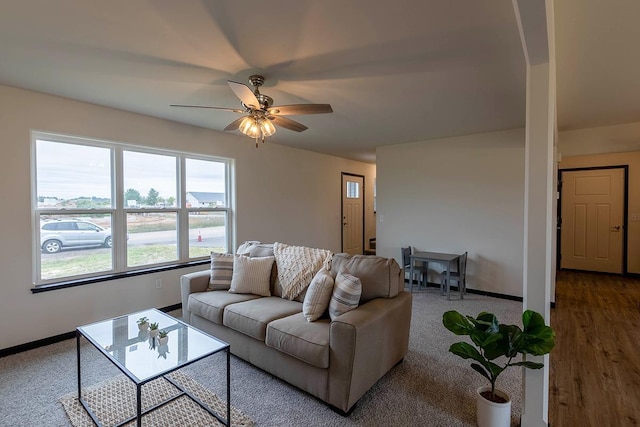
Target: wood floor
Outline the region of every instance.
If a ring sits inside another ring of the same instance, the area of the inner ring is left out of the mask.
[[[550,355],[549,423],[551,427],[624,426],[640,426],[640,279],[631,279],[613,275],[568,271],[561,271],[557,277],[556,292],[556,307],[551,310],[551,324],[556,333],[556,346]]]

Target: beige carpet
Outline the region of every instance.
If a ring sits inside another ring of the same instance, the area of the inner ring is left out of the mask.
[[[122,374],[112,380],[83,390],[82,396],[103,426],[113,426],[136,414],[136,385]],[[144,416],[142,426],[176,426],[205,427],[222,425],[218,420],[185,395]],[[177,371],[168,376],[196,396],[224,419],[226,418],[226,402],[221,400],[217,395],[202,386],[186,374]],[[179,394],[179,390],[162,377],[146,384],[142,388],[142,406],[143,410]],[[63,396],[60,400],[71,422],[74,427],[94,427],[93,422],[77,398],[77,392]],[[232,426],[244,427],[254,425],[253,421],[240,411],[232,407],[231,412]],[[135,420],[125,426],[136,426]]]

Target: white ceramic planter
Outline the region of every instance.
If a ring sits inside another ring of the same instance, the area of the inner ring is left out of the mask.
[[[164,336],[166,337],[159,338],[159,345],[161,345],[162,346],[167,344],[168,340],[168,336]]]
[[[150,336],[154,338],[158,336],[159,334],[159,330],[157,329],[151,329],[149,332]]]
[[[484,386],[477,389],[477,422],[479,427],[510,427],[511,423],[511,401],[508,395],[503,391],[496,389],[495,393],[508,401],[505,403],[498,403],[490,401],[481,396],[480,392],[492,390],[490,386]]]

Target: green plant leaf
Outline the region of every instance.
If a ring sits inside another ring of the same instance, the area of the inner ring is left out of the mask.
[[[485,366],[487,362],[477,349],[469,344],[464,342],[459,342],[451,345],[449,351],[456,355],[461,357],[464,359],[468,359],[470,358],[479,362]]]
[[[501,332],[505,339],[504,346],[505,344],[505,356],[509,358],[515,357],[519,353],[524,342],[522,330],[516,325],[500,325]]]
[[[544,365],[543,363],[539,363],[528,361],[523,361],[515,363],[514,363],[509,366],[522,366],[526,368],[533,369],[541,369]]]
[[[469,334],[471,339],[476,346],[480,348],[482,348],[482,344],[490,335],[483,331],[473,330],[472,330],[470,334]]]
[[[502,367],[492,362],[487,362],[487,366],[489,370],[495,379],[506,369],[506,366]]]
[[[526,345],[524,345],[522,349],[522,353],[535,355],[540,356],[548,353],[554,348],[555,344],[555,334],[550,327],[546,327],[547,329],[541,333],[536,336],[526,335]]]
[[[491,382],[493,382],[491,378],[485,369],[480,365],[476,363],[473,363],[472,362],[471,367]]]
[[[538,313],[531,310],[526,310],[522,316],[523,330],[527,333],[535,335],[537,330],[541,328],[545,327],[544,317]]]
[[[499,323],[496,316],[494,314],[486,312],[481,312],[476,319],[478,325],[482,326],[484,331],[488,333],[497,333],[499,330]]]
[[[508,349],[507,342],[504,338],[504,335],[501,333],[497,333],[488,335],[486,339],[480,346],[484,351],[483,353],[485,357],[489,360],[493,360],[497,358],[505,355]]]
[[[523,314],[523,342],[519,349],[521,353],[536,355],[543,355],[548,353],[555,347],[555,334],[551,327],[545,325],[543,317],[538,313],[527,309]]]
[[[467,319],[467,318],[456,311],[448,311],[443,314],[443,324],[446,328],[452,332],[457,335],[469,335],[473,330],[473,326]]]

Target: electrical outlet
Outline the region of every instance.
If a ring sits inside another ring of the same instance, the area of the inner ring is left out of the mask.
[[[156,289],[161,289],[162,287],[162,279],[157,279],[155,283]]]

